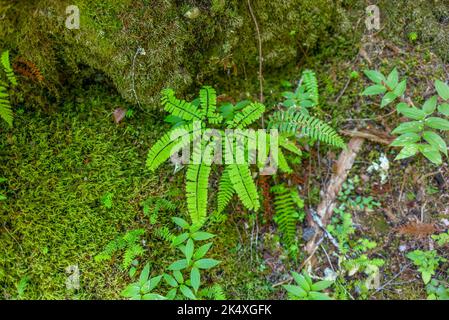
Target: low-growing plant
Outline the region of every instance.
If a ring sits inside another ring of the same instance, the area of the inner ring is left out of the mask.
[[[423,250],[414,250],[416,251],[409,252],[406,256],[412,261],[414,265],[418,267],[418,270],[421,274],[421,276],[425,284],[428,284],[432,277],[435,273],[440,263],[448,260],[438,255],[437,251],[435,250],[421,251]]]
[[[3,51],[0,57],[0,62],[5,75],[7,81],[3,81],[0,77],[0,117],[5,121],[11,126],[13,122],[13,113],[11,105],[9,98],[11,97],[9,92],[10,88],[17,86],[17,81],[10,63],[9,51]]]
[[[419,109],[410,97],[406,98],[404,96],[407,84],[406,80],[399,81],[399,75],[396,67],[387,77],[378,71],[372,70],[366,70],[365,75],[376,84],[365,89],[362,95],[370,96],[373,95],[382,95],[381,108],[386,106],[395,101],[400,100],[396,107],[397,112],[410,120],[401,124],[392,131],[393,134],[399,135],[391,144],[391,146],[402,148],[396,158],[398,160],[408,158],[420,153],[434,164],[438,165],[442,165],[442,154],[447,157],[447,145],[445,141],[438,132],[449,130],[449,121],[444,117],[449,117],[449,85],[437,79],[434,84],[437,94],[427,99]]]
[[[287,291],[289,299],[294,300],[332,300],[327,294],[322,292],[324,290],[330,287],[333,283],[333,281],[326,280],[322,280],[317,282],[313,282],[310,276],[305,272],[301,274],[296,272],[292,272],[292,276],[296,284],[297,285],[283,285],[283,288]]]

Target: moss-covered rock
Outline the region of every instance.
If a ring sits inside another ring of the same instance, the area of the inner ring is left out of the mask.
[[[100,71],[110,78],[121,94],[130,102],[136,102],[133,86],[142,104],[151,105],[163,87],[171,86],[179,91],[212,78],[226,79],[236,75],[240,78],[257,79],[258,56],[256,28],[248,9],[248,1],[234,0],[196,0],[184,1],[174,0],[142,1],[120,0],[95,1],[81,0],[66,1],[52,0],[0,3],[0,15],[4,16],[0,23],[0,47],[12,48],[16,56],[22,56],[36,64],[46,78],[45,86],[56,90],[68,79],[84,76],[80,67],[84,65]],[[320,42],[326,41],[341,24],[344,19],[343,5],[339,1],[325,0],[288,0],[280,1],[259,0],[250,2],[260,28],[263,50],[263,61],[266,69],[277,68],[296,61],[301,56],[314,50]],[[80,10],[80,30],[70,30],[65,27],[67,5],[77,5]],[[144,48],[145,55],[136,54],[138,48]],[[134,59],[134,80],[132,76]]]

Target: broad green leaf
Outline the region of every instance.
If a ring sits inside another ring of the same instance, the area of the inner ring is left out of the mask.
[[[375,70],[365,70],[364,73],[370,80],[377,84],[381,84],[383,80],[385,83],[386,81],[386,79],[384,75],[383,75],[379,72]]]
[[[303,289],[308,292],[309,291],[311,290],[311,287],[303,275],[299,274],[295,272],[292,272],[292,276],[297,284]]]
[[[141,298],[144,300],[166,300],[167,298],[161,295],[153,293],[148,293],[150,294],[146,294]]]
[[[436,109],[437,103],[437,96],[433,96],[425,102],[422,108],[423,111],[428,115],[432,114]]]
[[[412,132],[420,132],[424,129],[424,125],[423,122],[419,121],[412,121],[410,122],[406,122],[401,124],[396,128],[391,133],[397,135],[400,134]]]
[[[182,259],[174,262],[168,267],[168,270],[180,270],[185,269],[188,265],[188,264],[186,259]]]
[[[123,290],[121,294],[122,296],[130,298],[135,297],[140,295],[140,291],[141,287],[137,284],[130,284]]]
[[[407,82],[408,81],[404,80],[397,85],[393,91],[396,96],[400,97],[405,93]]]
[[[197,241],[201,241],[210,239],[211,238],[215,237],[215,235],[207,232],[203,232],[199,231],[192,234],[192,238]]]
[[[449,117],[449,105],[448,103],[444,103],[442,104],[438,107],[438,111],[444,115]]]
[[[172,244],[174,247],[178,246],[184,242],[189,238],[189,234],[188,233],[184,233],[178,236],[173,240]]]
[[[148,280],[150,271],[150,267],[148,263],[147,263],[141,273],[139,279],[139,284],[142,286]]]
[[[392,102],[397,98],[396,94],[392,92],[389,92],[383,96],[381,103],[381,108],[385,107],[386,106]]]
[[[303,270],[302,274],[306,280],[309,284],[309,286],[312,286],[313,284],[311,277],[304,271]]]
[[[190,277],[191,285],[195,292],[197,292],[199,288],[200,284],[200,272],[198,268],[194,267],[193,267],[191,271]]]
[[[183,229],[188,229],[190,225],[189,225],[187,221],[181,218],[177,217],[173,217],[172,220],[173,222]]]
[[[174,289],[169,290],[166,296],[166,299],[170,300],[174,300],[176,296],[177,292],[177,288],[172,288]]]
[[[395,159],[395,160],[399,160],[407,158],[413,156],[418,152],[418,148],[417,145],[413,144],[409,144],[411,145],[408,145],[403,148]]]
[[[291,285],[283,285],[284,289],[285,289],[291,294],[297,297],[302,298],[306,297],[307,295],[306,291],[299,286]]]
[[[198,248],[195,252],[193,256],[194,260],[196,260],[200,259],[206,255],[206,254],[209,250],[212,245],[212,243],[208,243]]]
[[[194,266],[200,269],[209,269],[214,267],[220,263],[220,261],[213,259],[202,259],[195,262]]]
[[[172,287],[177,287],[178,285],[178,284],[174,277],[168,274],[164,274],[163,277],[164,279],[167,283],[169,285]]]
[[[436,117],[431,117],[426,120],[425,124],[430,127],[435,129],[444,130],[449,130],[449,121],[445,119]]]
[[[396,108],[398,112],[409,118],[416,120],[422,120],[426,117],[426,113],[422,110],[419,109],[415,107],[410,107],[405,103],[399,103]]]
[[[160,275],[152,278],[145,283],[142,287],[142,291],[145,293],[150,292],[155,288],[157,287],[160,282],[161,278],[162,280],[162,275]]]
[[[382,94],[386,92],[386,88],[384,86],[380,85],[374,85],[367,87],[362,93],[362,95],[367,95],[365,96],[373,95]]]
[[[193,255],[194,251],[194,243],[192,239],[189,239],[187,242],[184,253],[186,257],[187,263],[189,264]]]
[[[321,291],[329,287],[333,284],[333,281],[323,280],[324,281],[319,281],[313,284],[311,289],[314,291]]]
[[[182,273],[179,271],[177,270],[173,272],[173,275],[177,282],[180,284],[184,283],[184,279]]]
[[[435,83],[435,87],[437,91],[439,96],[444,100],[449,100],[449,86],[445,83],[439,80],[436,80]]]
[[[393,89],[394,88],[397,86],[399,79],[399,75],[397,69],[398,68],[394,68],[388,76],[386,82],[389,87]]]
[[[442,158],[440,153],[438,149],[431,145],[426,145],[422,144],[424,145],[419,145],[419,151],[429,160],[433,163],[437,165],[441,165],[442,163]]]
[[[400,146],[404,146],[417,142],[421,140],[421,136],[419,134],[415,133],[406,133],[404,134],[403,134],[394,140],[391,144],[391,146],[397,147]]]
[[[423,134],[423,138],[431,145],[435,147],[435,148],[443,153],[447,156],[447,145],[446,143],[439,135],[432,131],[425,131]]]
[[[179,289],[180,289],[180,290],[184,296],[190,299],[195,300],[196,298],[194,294],[191,290],[191,289],[184,285],[181,285]]]
[[[428,271],[422,271],[422,278],[425,284],[428,284],[431,279],[432,274]]]
[[[310,298],[313,300],[332,300],[329,296],[323,293],[313,291],[309,293]]]

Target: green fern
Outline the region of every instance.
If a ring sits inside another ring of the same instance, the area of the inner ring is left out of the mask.
[[[302,76],[302,81],[305,87],[305,91],[308,95],[308,99],[312,101],[314,105],[318,105],[319,94],[318,91],[318,84],[317,79],[315,73],[311,70],[304,70]]]
[[[204,86],[200,91],[200,105],[202,109],[203,116],[207,117],[208,121],[212,124],[217,124],[221,123],[223,119],[221,115],[216,112],[216,90],[209,86]]]
[[[149,151],[146,164],[149,169],[153,171],[169,158],[174,153],[189,145],[192,140],[192,137],[202,132],[202,128],[197,128],[192,125],[194,124],[187,124],[185,125],[174,129],[163,135]]]
[[[201,298],[206,298],[216,300],[226,300],[226,296],[221,286],[217,284],[215,284],[210,287],[204,288],[200,290],[198,296]]]
[[[282,133],[294,134],[299,131],[304,135],[321,141],[327,143],[336,147],[345,148],[346,146],[343,140],[334,129],[325,123],[318,119],[294,110],[289,110],[287,111],[276,111],[271,118],[269,127],[278,129]]]
[[[0,84],[0,117],[10,125],[8,126],[12,126],[13,120],[13,114],[9,99],[9,95],[6,87],[5,87]]]
[[[304,218],[304,211],[302,210],[304,206],[303,200],[299,196],[296,190],[289,189],[282,184],[281,185],[277,185],[271,188],[271,190],[275,195],[274,203],[275,211],[275,215],[274,219],[278,226],[278,227],[282,234],[282,240],[286,247],[290,249],[295,244],[297,229],[297,222]]]
[[[206,164],[203,163],[199,164],[189,164],[187,169],[186,178],[186,187],[187,207],[191,218],[194,225],[203,223],[207,215],[208,186],[209,178],[211,167]]]
[[[169,229],[168,227],[164,226],[160,228],[159,228],[154,231],[154,235],[159,238],[170,243],[172,243],[176,237]]]
[[[123,255],[122,266],[124,269],[128,269],[131,265],[133,260],[137,257],[143,255],[144,250],[140,243],[141,239],[145,232],[143,229],[137,229],[129,231],[122,236],[118,237],[107,244],[102,252],[95,256],[95,261],[99,262],[112,259],[113,255],[120,251],[124,251]]]
[[[247,209],[257,211],[260,206],[259,197],[256,186],[251,175],[251,172],[247,164],[228,164],[229,170],[229,175],[230,179],[239,198]]]
[[[243,129],[260,118],[263,114],[265,110],[265,105],[258,103],[253,103],[243,108],[240,112],[235,115],[234,119],[228,122],[228,129]]]
[[[186,101],[177,99],[174,94],[174,91],[171,89],[166,89],[162,91],[162,97],[161,101],[163,106],[165,110],[175,116],[187,121],[191,121],[195,120],[199,121],[203,120],[204,116],[198,109],[195,105]]]
[[[9,55],[9,51],[7,50],[2,53],[0,60],[3,67],[3,69],[6,74],[8,80],[11,84],[13,87],[17,86],[17,80],[14,74],[14,72],[11,66],[10,61]]]
[[[235,192],[234,187],[230,179],[229,171],[230,171],[229,167],[228,167],[223,171],[219,184],[219,189],[217,197],[218,201],[218,204],[217,213],[222,213],[232,198]]]

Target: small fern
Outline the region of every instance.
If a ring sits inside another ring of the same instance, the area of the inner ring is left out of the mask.
[[[299,131],[304,135],[311,138],[319,140],[339,148],[346,148],[345,144],[343,140],[334,129],[327,124],[316,118],[294,110],[290,110],[286,111],[276,111],[272,116],[270,120],[270,128],[278,129],[282,133],[294,134]]]
[[[297,222],[302,220],[305,214],[303,210],[304,204],[303,200],[299,196],[296,190],[289,189],[282,184],[281,185],[277,185],[271,188],[271,190],[275,195],[274,203],[275,211],[275,215],[274,219],[278,226],[278,227],[282,234],[282,241],[289,250],[295,243],[297,230]]]
[[[204,298],[216,300],[226,300],[226,296],[224,292],[222,287],[218,284],[215,284],[211,286],[200,290],[198,295],[200,298]]]
[[[124,269],[128,269],[132,263],[135,258],[143,255],[144,249],[140,243],[141,239],[145,232],[143,229],[137,229],[129,231],[122,236],[120,236],[108,243],[102,252],[95,256],[95,261],[99,262],[112,259],[113,255],[120,251],[124,251],[123,256],[122,262],[122,266]]]
[[[315,73],[311,70],[304,70],[302,76],[302,81],[305,87],[305,92],[307,93],[308,97],[314,104],[314,105],[318,105],[319,100],[318,85],[317,79]]]
[[[236,114],[234,118],[230,121],[228,121],[228,128],[233,129],[241,129],[245,128],[252,123],[259,119],[263,114],[265,110],[265,105],[258,103],[251,103],[251,104],[243,108],[241,112]]]
[[[231,169],[227,168],[223,171],[219,184],[218,197],[218,204],[217,213],[222,213],[223,211],[229,203],[233,196],[235,192],[234,187],[230,178],[229,172],[230,170]]]
[[[13,87],[17,86],[17,80],[14,74],[14,72],[11,66],[10,62],[9,51],[7,50],[2,53],[0,60],[4,71],[8,80]]]
[[[184,100],[180,100],[176,98],[172,89],[166,89],[162,91],[162,97],[161,101],[163,105],[165,110],[175,116],[187,121],[191,121],[196,120],[201,121],[204,117],[195,105]]]
[[[12,126],[13,122],[13,114],[9,99],[9,95],[6,87],[2,86],[1,82],[0,84],[0,117],[10,125],[8,126]]]

